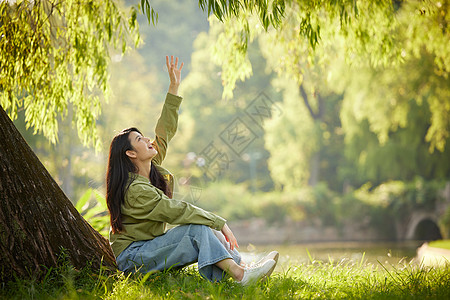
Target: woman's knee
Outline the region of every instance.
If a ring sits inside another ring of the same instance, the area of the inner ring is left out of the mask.
[[[206,225],[190,224],[189,227],[189,231],[190,235],[196,236],[201,235],[208,234],[212,234],[212,233],[211,229],[207,226]]]

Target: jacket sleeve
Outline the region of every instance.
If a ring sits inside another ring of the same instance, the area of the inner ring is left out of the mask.
[[[153,143],[153,147],[159,152],[153,159],[156,164],[161,165],[166,155],[167,151],[168,144],[175,134],[177,130],[178,120],[178,112],[182,99],[181,97],[173,95],[169,93],[166,96],[166,97],[160,117],[158,120],[155,130],[155,139]]]
[[[145,188],[139,192],[133,202],[133,218],[140,220],[150,220],[158,222],[163,222],[175,225],[190,224],[197,224],[204,225],[220,231],[226,222],[226,220],[219,216],[198,207],[187,202],[168,198],[164,193],[156,188]]]

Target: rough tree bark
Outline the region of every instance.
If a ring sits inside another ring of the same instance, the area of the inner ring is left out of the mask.
[[[7,281],[13,279],[15,275],[19,277],[40,276],[46,268],[56,265],[58,255],[64,247],[73,266],[79,268],[85,267],[87,262],[92,262],[93,268],[98,268],[102,265],[109,267],[115,267],[115,259],[108,241],[89,225],[78,212],[33,152],[0,105],[0,281]]]

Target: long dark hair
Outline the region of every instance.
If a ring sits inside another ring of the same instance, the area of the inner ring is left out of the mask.
[[[137,168],[126,154],[126,151],[130,150],[134,150],[128,137],[131,132],[135,131],[142,134],[137,128],[132,127],[123,130],[113,138],[110,147],[107,170],[106,177],[106,200],[110,216],[110,221],[112,232],[117,233],[123,230],[121,211],[121,205],[124,201],[126,192],[134,178],[129,178],[129,172],[135,173],[138,171]],[[168,197],[172,196],[168,183],[152,162],[150,173],[150,180],[153,185],[163,191]]]

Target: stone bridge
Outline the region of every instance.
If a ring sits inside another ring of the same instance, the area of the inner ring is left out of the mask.
[[[413,210],[408,217],[402,220],[396,220],[396,235],[398,240],[433,240],[445,238],[450,238],[450,232],[446,232],[446,229],[441,226],[439,221],[450,207],[450,182],[448,182],[442,192],[441,199],[438,200],[433,210]]]

